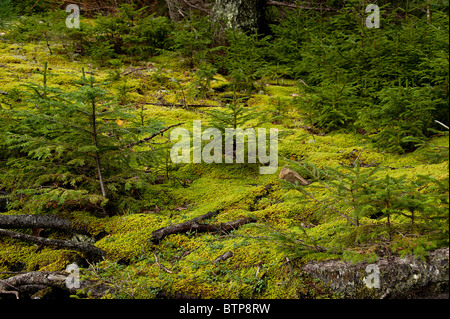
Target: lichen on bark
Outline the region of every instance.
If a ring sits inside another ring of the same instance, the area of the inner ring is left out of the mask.
[[[365,270],[368,264],[364,263],[359,263],[352,265],[347,262],[333,260],[314,262],[310,262],[301,267],[312,278],[318,279],[334,291],[341,294],[346,298],[366,299],[387,298],[435,298],[448,297],[449,263],[449,248],[442,248],[429,253],[426,261],[419,260],[413,256],[385,258],[379,260],[373,264],[377,266],[379,270],[379,287],[370,287],[366,284],[365,279],[368,275]]]
[[[216,0],[213,10],[214,14],[220,19],[223,20],[228,28],[239,29],[251,32],[260,31],[265,27],[264,19],[265,21],[264,5],[265,1],[259,0]]]

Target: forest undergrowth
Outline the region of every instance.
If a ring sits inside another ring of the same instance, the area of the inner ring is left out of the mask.
[[[74,261],[80,268],[82,280],[93,280],[113,288],[103,298],[168,298],[192,296],[206,298],[340,298],[299,269],[307,261],[338,259],[354,262],[373,262],[380,258],[410,255],[424,260],[430,250],[448,246],[448,130],[439,123],[448,123],[448,16],[437,9],[432,22],[413,12],[396,23],[397,13],[386,10],[386,17],[393,26],[381,30],[360,28],[350,9],[338,15],[324,17],[316,12],[293,11],[266,36],[230,31],[216,44],[207,21],[199,18],[174,24],[164,17],[149,16],[125,4],[117,15],[81,20],[82,29],[65,29],[63,12],[26,16],[8,23],[0,37],[0,190],[2,215],[35,215],[58,216],[87,231],[81,236],[43,227],[26,229],[21,232],[51,239],[89,243],[105,252],[105,259],[92,261],[76,250],[54,248],[0,236],[0,278],[6,278],[8,272],[61,271]],[[169,132],[176,127],[191,130],[196,119],[205,127],[278,128],[278,173],[261,175],[258,164],[192,163],[176,164],[171,161]],[[185,222],[212,212],[200,225],[218,226],[211,231],[194,230],[171,234],[157,241],[151,235],[158,229]],[[279,179],[278,174],[285,165],[307,179],[308,185],[293,184]],[[226,231],[226,224],[239,221],[234,229]],[[87,297],[82,290],[72,297]]]

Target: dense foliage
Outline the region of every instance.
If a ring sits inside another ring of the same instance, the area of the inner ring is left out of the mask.
[[[268,29],[263,35],[224,28],[224,24],[199,10],[189,11],[180,22],[154,13],[146,6],[117,2],[112,11],[81,16],[81,28],[67,29],[65,12],[49,1],[4,1],[0,2],[0,40],[17,45],[17,51],[32,57],[33,67],[16,67],[15,84],[0,90],[0,209],[19,214],[61,214],[90,223],[92,234],[108,252],[110,259],[91,268],[89,275],[105,281],[119,280],[119,297],[157,296],[161,289],[177,290],[180,283],[190,287],[211,287],[221,279],[237,283],[239,297],[250,298],[269,289],[270,281],[258,272],[265,267],[280,276],[281,266],[261,265],[259,250],[274,260],[282,254],[309,259],[339,256],[350,261],[373,260],[381,256],[414,254],[424,259],[427,250],[448,245],[449,205],[448,168],[448,144],[433,145],[441,137],[448,139],[449,93],[448,1],[377,1],[381,9],[380,29],[365,26],[366,11],[359,0],[319,1],[309,10],[307,1],[299,1],[299,7],[267,8]],[[300,173],[311,184],[301,186],[279,181],[278,177],[255,176],[256,165],[191,164],[177,165],[169,162],[170,141],[162,134],[171,127],[186,124],[200,118],[223,133],[226,128],[278,127],[280,143],[280,161]],[[197,234],[176,235],[147,255],[149,233],[157,228],[215,209],[225,209],[224,218],[253,216],[260,223],[238,240],[207,234],[205,251],[238,248],[254,250],[241,274],[222,264],[214,268],[203,254],[204,260],[182,260],[197,249]],[[0,66],[23,62],[15,51],[0,60]],[[53,73],[52,64],[68,63],[71,71],[64,75]],[[206,268],[197,286],[184,277],[195,273]],[[157,263],[156,276],[143,277],[149,263]],[[178,277],[167,272],[157,259],[172,263]],[[414,156],[416,170],[406,171],[409,155]],[[44,65],[35,47],[46,50]],[[304,287],[304,296],[316,296]],[[257,264],[256,276],[248,275]],[[320,159],[322,155],[337,167]],[[197,178],[195,188],[187,186]],[[154,144],[146,143],[158,136]]]

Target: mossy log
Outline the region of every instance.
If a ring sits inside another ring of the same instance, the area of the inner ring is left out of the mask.
[[[70,240],[59,240],[46,238],[42,237],[38,237],[4,229],[0,229],[0,236],[9,237],[14,239],[18,239],[23,240],[37,244],[42,245],[50,246],[74,250],[82,252],[86,258],[92,261],[99,261],[106,257],[106,252],[101,249],[94,246],[88,243],[81,242],[77,242]]]
[[[49,228],[54,229],[68,233],[88,234],[87,228],[75,227],[72,222],[54,215],[0,215],[0,228],[9,229],[34,228]]]
[[[191,231],[200,232],[211,232],[215,233],[220,232],[229,232],[232,230],[236,229],[245,224],[255,222],[256,220],[252,218],[245,218],[224,223],[214,224],[204,224],[198,223],[203,220],[210,218],[218,214],[221,210],[217,210],[203,215],[182,223],[172,225],[158,229],[152,232],[151,240],[154,244],[158,244],[164,237],[173,234],[191,232]]]
[[[362,263],[351,264],[347,262],[335,260],[308,262],[301,269],[313,278],[318,279],[332,290],[341,294],[344,298],[355,299],[381,299],[390,298],[394,299],[413,298],[448,298],[449,264],[449,248],[442,248],[429,253],[425,261],[411,256],[386,258],[382,258],[372,264]],[[373,284],[376,274],[378,285]]]

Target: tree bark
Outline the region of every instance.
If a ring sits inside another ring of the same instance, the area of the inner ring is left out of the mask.
[[[228,28],[237,28],[245,31],[252,32],[265,33],[267,26],[265,15],[266,0],[216,0],[213,10],[214,15],[223,20]]]
[[[72,222],[54,215],[0,215],[0,228],[8,229],[29,228],[47,228],[56,229],[67,233],[71,233],[88,234],[88,230],[87,227],[82,228],[73,226]]]

